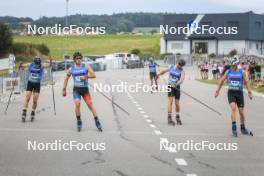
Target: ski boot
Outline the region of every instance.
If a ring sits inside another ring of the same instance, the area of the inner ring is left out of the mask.
[[[175,126],[175,122],[172,120],[171,116],[168,116],[168,125],[170,125]]]
[[[23,109],[22,116],[22,122],[25,123],[26,119],[26,112],[28,111],[24,110]]]
[[[77,131],[80,132],[82,128],[82,121],[81,120],[77,120]]]
[[[245,129],[245,125],[241,125],[241,134],[244,135],[249,135],[253,136],[253,135],[252,131],[251,131],[246,128]]]
[[[102,128],[101,124],[98,118],[95,118],[95,124],[98,130],[101,132],[103,131]]]
[[[177,125],[182,125],[182,122],[179,115],[176,115],[176,119]]]
[[[32,111],[31,114],[31,121],[32,123],[35,119],[35,111]]]

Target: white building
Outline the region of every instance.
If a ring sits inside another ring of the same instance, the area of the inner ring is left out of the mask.
[[[169,53],[194,54],[198,53],[207,54],[213,54],[219,55],[228,54],[231,50],[236,49],[238,54],[255,55],[264,55],[264,15],[255,14],[251,11],[246,13],[211,14],[187,14],[165,15],[164,18],[164,23],[161,27],[161,31],[164,34],[162,39],[161,37],[160,48],[161,53]],[[208,29],[213,28],[215,29]]]

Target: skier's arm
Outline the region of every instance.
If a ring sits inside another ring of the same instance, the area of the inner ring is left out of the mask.
[[[156,79],[157,80],[160,78],[158,77],[164,74],[170,70],[168,68],[163,70],[157,74]]]
[[[183,83],[183,82],[185,78],[185,73],[186,72],[182,71],[181,77],[179,81],[177,82],[176,86],[178,86]]]
[[[63,97],[64,96],[66,96],[66,90],[69,78],[70,78],[72,74],[71,69],[69,69],[66,76],[64,80],[62,92]]]
[[[88,78],[95,78],[96,77],[94,72],[92,68],[88,65],[86,67],[89,73]]]
[[[227,78],[227,74],[224,74],[220,80],[217,87],[215,94],[215,98],[216,97],[218,96],[222,86]]]

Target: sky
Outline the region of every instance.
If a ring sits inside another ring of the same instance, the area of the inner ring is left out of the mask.
[[[161,12],[184,13],[212,13],[243,12],[252,11],[256,13],[264,13],[264,0],[69,0],[69,14],[109,14],[127,12]],[[42,16],[65,16],[66,12],[66,0],[0,0],[0,16],[30,17],[34,19],[37,19]]]

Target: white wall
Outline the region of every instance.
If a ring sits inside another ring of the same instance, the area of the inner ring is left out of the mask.
[[[165,45],[166,44],[165,41],[163,37],[161,37],[160,42],[160,53],[162,54],[166,53],[165,48],[166,50]]]
[[[246,44],[245,40],[219,40],[218,43],[218,54],[220,55],[224,54],[228,54],[231,50],[236,49],[239,55],[240,54],[244,54],[245,51],[246,53]]]
[[[184,41],[186,40],[182,41],[168,41],[167,44],[167,53],[171,53],[175,54],[177,53],[186,54],[190,54],[190,41],[188,40]]]
[[[248,54],[251,55],[260,55],[261,53],[261,42],[255,41],[246,41],[246,45],[248,46]],[[257,50],[257,46],[258,44],[258,48]]]

